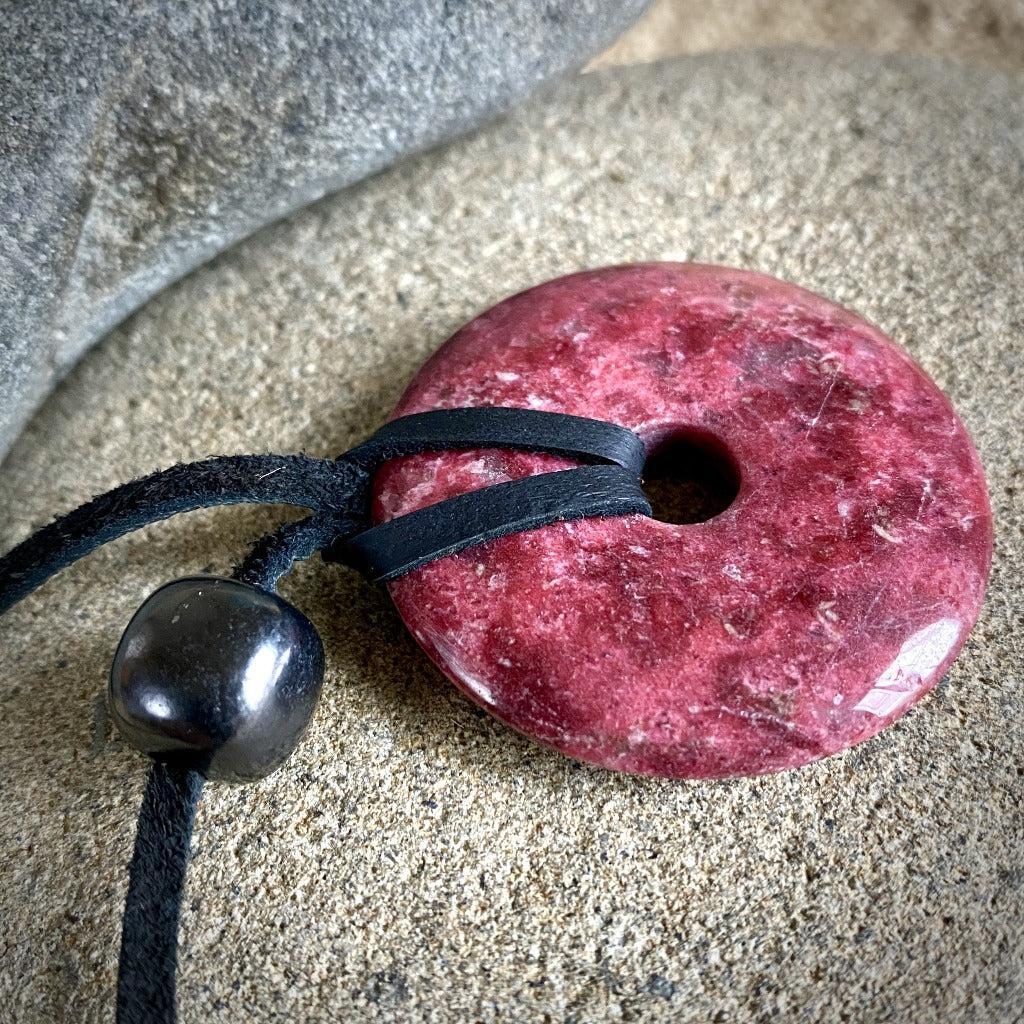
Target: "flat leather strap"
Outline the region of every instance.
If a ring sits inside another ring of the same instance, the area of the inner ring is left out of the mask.
[[[432,561],[500,537],[553,523],[589,517],[634,514],[651,515],[651,508],[641,488],[639,477],[618,466],[600,465],[536,475],[490,486],[442,501],[394,519],[347,539],[333,555],[376,581],[393,580]]]
[[[36,532],[0,559],[0,613],[35,589],[51,575],[107,542],[154,521],[195,509],[230,503],[286,503],[310,508],[314,515],[300,524],[288,524],[260,543],[241,568],[242,578],[271,589],[294,561],[322,550],[327,561],[348,562],[350,550],[361,565],[377,565],[373,579],[388,579],[473,544],[556,520],[650,511],[637,485],[645,455],[641,440],[628,428],[595,419],[522,408],[486,407],[430,411],[393,420],[348,453],[334,460],[292,456],[223,456],[158,472],[105,493]],[[408,527],[369,530],[371,474],[390,459],[427,451],[505,448],[569,456],[585,463],[605,463],[619,472],[603,477],[599,493],[578,487],[577,477],[553,485],[522,482],[506,490],[458,499],[458,504],[419,513]],[[345,538],[368,531],[349,548]],[[510,502],[504,523],[500,501]],[[396,543],[393,556],[380,548]]]
[[[349,451],[344,458],[373,471],[392,458],[434,451],[485,448],[505,448],[573,457],[585,462],[604,462],[617,465],[639,477],[645,460],[645,451],[639,437],[629,429],[605,421],[559,413],[512,407],[448,408],[409,415],[388,422],[367,440]]]

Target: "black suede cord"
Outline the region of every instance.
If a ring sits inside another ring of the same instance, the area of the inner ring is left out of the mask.
[[[638,436],[630,430],[606,421],[529,409],[498,407],[479,407],[436,410],[409,415],[390,421],[366,441],[347,452],[345,458],[372,470],[391,459],[414,454],[447,450],[485,448],[504,448],[566,456],[585,462],[617,464],[639,478],[645,459],[645,450]]]
[[[178,924],[194,819],[204,782],[198,772],[157,763],[152,766],[139,814],[123,917],[115,1019],[121,1024],[173,1024],[175,1017],[175,990]]]
[[[0,560],[0,613],[36,589],[49,577],[103,545],[141,527],[178,514],[216,505],[249,503],[293,505],[328,512],[351,513],[355,505],[361,513],[368,496],[369,476],[363,468],[345,460],[316,459],[300,455],[248,455],[218,457],[153,473],[97,497],[38,531]]]
[[[580,517],[652,513],[639,485],[645,450],[636,434],[611,423],[533,410],[486,408],[433,411],[397,419],[337,460],[271,455],[223,456],[154,473],[98,497],[42,529],[0,559],[0,613],[41,585],[46,579],[103,544],[159,519],[209,506],[236,503],[284,504],[310,509],[310,516],[284,525],[258,542],[233,574],[239,581],[271,590],[296,562],[322,551],[326,560],[351,564],[375,580],[391,580],[432,561],[508,534]],[[117,997],[117,1024],[174,1024],[178,924],[192,826],[204,780],[195,772],[158,763],[152,767],[139,816],[124,913]],[[513,480],[456,497],[370,528],[370,486],[373,471],[390,459],[432,451],[505,447],[568,456],[593,465]]]
[[[0,614],[42,584],[46,579],[102,545],[150,523],[208,506],[242,503],[283,504],[307,508],[319,515],[302,526],[289,525],[260,543],[241,568],[243,580],[271,588],[295,560],[327,548],[327,560],[348,562],[351,549],[357,564],[370,564],[364,552],[373,550],[374,579],[392,579],[423,564],[490,539],[561,520],[608,514],[651,513],[638,485],[645,452],[639,438],[628,429],[599,420],[524,409],[480,408],[433,411],[393,420],[338,460],[327,460],[298,455],[222,456],[154,473],[103,494],[40,530],[0,559]],[[418,537],[385,523],[360,543],[357,534],[368,528],[371,472],[390,459],[424,452],[468,448],[511,448],[562,455],[622,467],[599,496],[590,490],[586,470],[565,470],[557,483],[536,483],[543,475],[499,485],[509,514],[502,524],[500,512],[487,531],[477,529],[475,506],[494,508],[490,487],[456,499],[460,519],[454,522],[448,501],[416,513]],[[620,501],[610,501],[609,489],[619,492]],[[563,491],[557,500],[551,500],[552,489]]]
[[[409,415],[389,423],[344,456],[371,470],[393,458],[434,451],[471,448],[508,448],[566,456],[599,465],[538,475],[490,486],[442,501],[351,536],[341,534],[324,554],[325,560],[350,564],[374,581],[393,580],[432,561],[497,538],[555,522],[594,516],[652,513],[639,484],[646,451],[634,432],[604,421],[526,409],[493,407],[441,410]]]
[[[536,475],[495,485],[460,495],[402,516],[351,537],[324,554],[329,558],[339,551],[339,560],[353,566],[373,581],[390,581],[433,561],[500,537],[554,522],[590,517],[638,513],[650,515],[651,510],[638,479],[617,465],[602,465]]]
[[[241,582],[271,590],[275,589],[279,580],[290,571],[295,562],[304,560],[325,549],[340,536],[349,536],[362,528],[363,521],[350,515],[331,513],[318,513],[301,520],[283,525],[257,542],[244,560],[234,571],[233,577]]]

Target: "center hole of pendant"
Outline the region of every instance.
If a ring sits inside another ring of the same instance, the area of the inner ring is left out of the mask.
[[[653,446],[643,468],[643,490],[652,508],[653,518],[666,523],[679,525],[705,522],[722,513],[733,503],[739,491],[740,477],[738,466],[724,444],[712,435],[691,431],[678,431]]]

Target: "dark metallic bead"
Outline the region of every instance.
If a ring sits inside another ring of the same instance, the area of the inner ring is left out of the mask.
[[[234,782],[256,781],[272,772],[286,760],[305,732],[318,699],[324,672],[324,649],[314,625],[295,608],[275,594],[228,578],[194,577],[167,583],[148,598],[132,618],[118,646],[112,667],[108,698],[113,719],[129,744],[156,759],[194,767],[208,778]]]

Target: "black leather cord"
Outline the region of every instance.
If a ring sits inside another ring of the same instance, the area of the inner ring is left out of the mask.
[[[362,529],[366,521],[349,515],[332,513],[317,513],[304,519],[283,525],[257,542],[232,575],[241,582],[271,590],[275,589],[279,580],[290,571],[294,564],[328,548],[339,537],[346,537]]]
[[[217,457],[160,471],[134,481],[99,496],[36,532],[0,559],[0,613],[33,591],[51,576],[103,545],[143,526],[177,514],[217,505],[241,503],[287,504],[321,511],[362,514],[368,498],[369,476],[363,468],[344,460],[317,459],[299,455],[245,455]]]
[[[437,410],[405,416],[386,423],[369,439],[347,452],[345,458],[370,470],[375,470],[386,461],[398,457],[432,451],[484,448],[504,448],[566,456],[586,462],[603,462],[618,465],[639,478],[645,459],[645,450],[638,436],[630,430],[607,421],[530,409],[502,407],[474,407]]]
[[[341,542],[324,554],[353,566],[373,581],[392,580],[436,560],[491,540],[555,522],[598,516],[615,516],[636,513],[650,515],[652,511],[636,476],[617,465],[602,465],[536,475],[483,488],[432,505],[389,521]]]
[[[159,763],[152,765],[139,814],[123,915],[116,1006],[117,1024],[173,1024],[175,1017],[175,987],[178,925],[193,824],[204,779],[196,772]]]
[[[344,456],[369,470],[393,458],[430,451],[475,448],[512,448],[560,455],[607,464],[537,475],[484,488],[434,504],[352,536],[339,532],[335,542],[323,553],[325,560],[350,564],[374,581],[392,580],[430,562],[499,537],[556,522],[595,516],[652,513],[638,482],[646,455],[641,440],[630,430],[605,421],[527,409],[486,407],[430,411],[393,420]]]
[[[36,532],[0,560],[0,613],[30,593],[49,577],[108,542],[155,521],[200,508],[233,503],[289,504],[337,518],[336,534],[323,537],[329,518],[303,528],[285,527],[280,538],[260,542],[271,547],[251,555],[244,571],[271,586],[289,570],[288,544],[294,544],[295,558],[303,558],[329,546],[328,561],[346,561],[346,537],[369,527],[369,491],[373,470],[392,458],[429,451],[495,447],[547,452],[622,467],[619,511],[609,512],[609,494],[582,492],[574,500],[543,507],[528,481],[501,493],[512,504],[506,527],[477,530],[475,516],[494,513],[494,500],[486,488],[456,499],[466,534],[461,540],[444,501],[429,515],[418,514],[421,533],[412,558],[399,549],[391,559],[384,559],[381,544],[390,532],[372,535],[353,550],[374,552],[385,573],[374,578],[387,579],[432,560],[506,533],[531,529],[559,519],[651,511],[638,497],[636,487],[645,454],[639,438],[628,429],[598,420],[526,409],[483,408],[444,410],[412,415],[389,422],[369,439],[336,460],[274,455],[222,456],[157,472],[103,494]],[[275,561],[258,570],[256,563],[273,549]]]
[[[626,428],[595,420],[525,409],[485,408],[432,411],[395,420],[338,460],[276,455],[220,457],[155,473],[102,495],[40,530],[0,559],[0,614],[51,576],[101,545],[149,523],[201,507],[233,503],[289,504],[312,510],[307,518],[287,524],[260,540],[233,574],[238,580],[271,590],[296,561],[322,551],[326,559],[354,565],[374,580],[391,580],[430,562],[496,538],[567,519],[651,512],[639,484],[645,453],[639,438]],[[139,817],[123,922],[117,998],[117,1024],[173,1024],[178,921],[192,826],[203,782],[197,773],[156,763],[151,770]],[[509,448],[569,456],[596,465],[527,477],[460,495],[372,528],[368,520],[371,473],[389,459],[431,451],[478,448]]]

